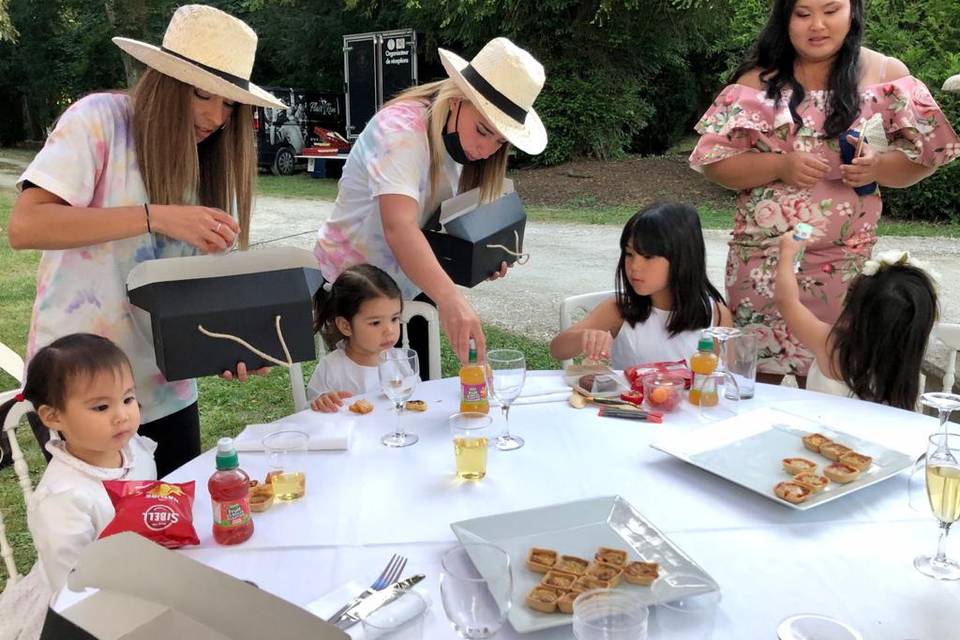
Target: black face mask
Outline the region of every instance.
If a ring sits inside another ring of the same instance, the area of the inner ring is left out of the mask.
[[[462,104],[458,106],[454,132],[448,132],[444,131],[442,135],[443,142],[448,155],[457,163],[463,165],[473,165],[481,163],[485,160],[481,159],[471,161],[464,150],[461,143],[459,133],[459,118]],[[449,123],[449,114],[447,124]]]

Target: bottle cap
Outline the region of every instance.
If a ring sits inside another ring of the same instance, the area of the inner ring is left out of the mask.
[[[217,470],[228,470],[237,468],[239,466],[238,455],[234,444],[232,438],[225,437],[219,439],[217,443],[216,466]]]
[[[469,340],[469,348],[468,359],[469,363],[477,363],[477,352],[475,339],[471,337]]]
[[[808,240],[812,235],[814,230],[812,226],[806,223],[801,222],[794,227],[793,236],[794,240],[799,241]]]
[[[698,350],[707,351],[714,352],[714,342],[712,338],[707,336],[701,336],[698,343]]]

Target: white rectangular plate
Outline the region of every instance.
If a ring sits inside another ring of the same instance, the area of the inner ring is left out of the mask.
[[[914,461],[905,454],[804,418],[771,409],[759,409],[697,430],[673,434],[653,443],[652,447],[712,473],[793,509],[808,510],[884,480],[911,466]],[[873,464],[854,481],[844,485],[832,482],[822,491],[814,494],[801,504],[792,504],[776,496],[772,490],[778,482],[791,480],[781,466],[782,458],[803,457],[817,463],[819,472],[832,461],[805,448],[801,438],[809,433],[818,433],[873,458]]]
[[[669,540],[628,502],[619,496],[607,496],[462,521],[450,524],[454,533],[463,544],[483,542],[495,544],[508,552],[513,568],[513,592],[509,620],[518,634],[571,624],[572,616],[560,613],[546,614],[531,610],[525,603],[526,596],[544,576],[525,567],[528,553],[532,547],[553,549],[562,555],[571,555],[591,560],[599,547],[619,548],[628,552],[629,561],[659,562],[661,579],[675,572],[700,576],[706,585],[716,585],[715,581],[700,567]],[[711,591],[713,586],[691,588],[671,587],[665,590],[662,600],[655,600],[649,587],[630,585],[623,581],[616,589],[632,592],[649,604],[673,600],[681,596]],[[484,566],[476,566],[481,575],[488,576]]]

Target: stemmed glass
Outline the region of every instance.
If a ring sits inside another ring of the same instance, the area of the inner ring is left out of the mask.
[[[495,445],[499,450],[506,451],[518,449],[524,445],[524,439],[510,434],[508,417],[510,405],[520,394],[524,384],[526,372],[525,356],[521,351],[510,349],[498,349],[488,351],[486,365],[484,369],[488,390],[500,404],[504,418],[504,428],[502,434],[496,438]]]
[[[389,447],[404,447],[416,443],[419,439],[417,435],[405,433],[402,426],[401,418],[405,401],[411,397],[419,380],[419,368],[418,355],[413,349],[401,348],[392,348],[381,352],[378,358],[378,373],[382,390],[387,397],[393,402],[396,415],[396,427],[394,431],[383,436],[380,442]]]
[[[510,609],[513,586],[510,558],[506,551],[492,544],[477,543],[456,546],[443,554],[441,561],[440,591],[445,614],[460,637],[466,639],[487,638],[496,634],[504,624]]]
[[[920,403],[925,406],[937,410],[939,421],[939,434],[948,434],[947,424],[951,415],[954,410],[960,409],[960,395],[951,393],[939,392],[930,392],[920,395]],[[919,511],[925,510],[926,506],[919,488],[921,473],[925,468],[927,453],[920,455],[915,462],[909,483],[909,499],[911,507]]]
[[[946,558],[946,542],[950,527],[956,520],[960,519],[960,443],[960,435],[947,433],[938,433],[930,436],[926,456],[925,471],[927,492],[931,509],[939,521],[941,530],[936,556],[918,556],[914,561],[915,568],[924,575],[942,580],[960,580],[960,562]]]

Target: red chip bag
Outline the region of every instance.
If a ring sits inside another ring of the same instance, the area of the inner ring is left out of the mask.
[[[636,365],[625,369],[624,373],[634,391],[642,391],[643,387],[643,377],[651,373],[669,373],[682,376],[685,383],[685,389],[689,389],[692,383],[693,375],[687,364],[686,360],[680,360],[676,361],[671,361],[655,362]]]
[[[137,533],[167,548],[176,548],[187,545],[198,545],[199,541],[192,520],[195,485],[194,481],[179,484],[160,481],[133,481],[109,480],[102,483],[115,509],[115,516],[98,537],[103,538],[125,531]]]

